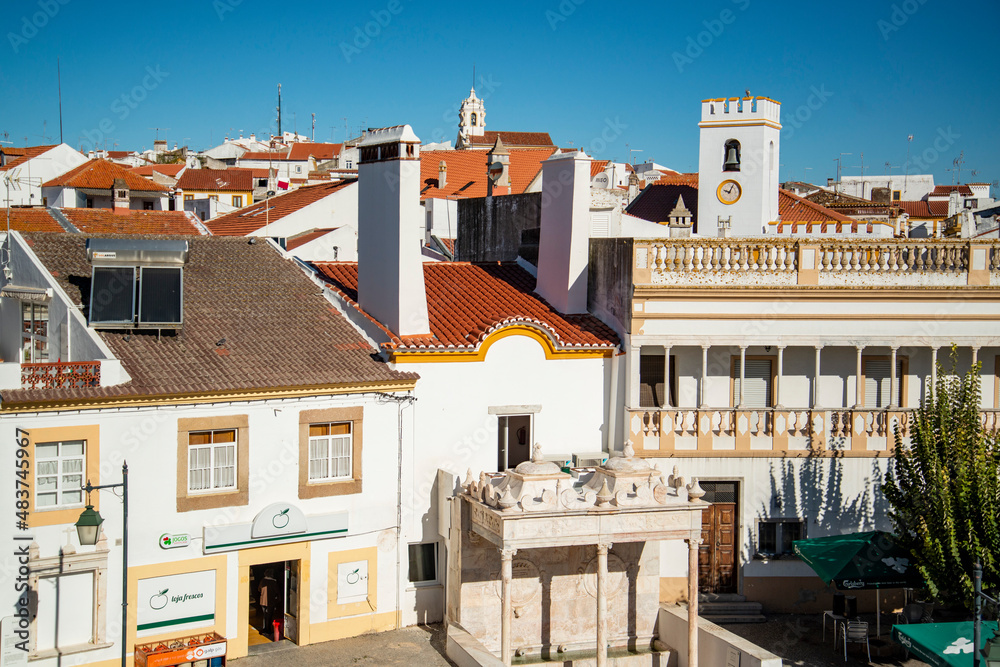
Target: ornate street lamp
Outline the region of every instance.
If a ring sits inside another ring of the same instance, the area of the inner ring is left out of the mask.
[[[1000,667],[1000,629],[998,629],[993,638],[991,638],[981,652],[985,662],[985,667]]]
[[[123,563],[122,580],[121,661],[122,667],[127,667],[127,613],[128,591],[128,471],[127,462],[123,462],[122,471],[122,483],[92,486],[89,481],[83,489],[87,494],[87,505],[75,525],[81,545],[96,545],[99,537],[101,526],[104,520],[90,503],[90,493],[95,490],[122,488],[123,514]]]

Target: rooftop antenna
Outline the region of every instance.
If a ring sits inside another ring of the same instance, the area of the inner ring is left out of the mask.
[[[278,83],[278,95],[277,112],[277,116],[278,136],[281,137],[283,136],[282,132],[281,121],[281,85],[282,84]]]
[[[903,196],[905,197],[907,187],[908,175],[908,170],[910,158],[910,148],[914,137],[911,133],[907,138],[908,143],[907,146],[907,155],[906,160],[904,164],[904,189]]]
[[[154,129],[156,133],[155,134],[155,140],[158,141],[158,132],[162,130],[164,131],[168,131],[172,128],[169,128],[152,127],[146,129]]]
[[[963,149],[958,157],[953,160],[953,164],[956,170],[957,170],[958,184],[961,184],[961,174],[962,166],[965,162],[964,157],[964,151]]]
[[[311,113],[312,121],[312,126],[311,139],[314,143],[315,141],[315,113]]]
[[[61,145],[63,142],[63,122],[61,98],[61,66],[59,57],[57,57],[57,80],[58,92],[59,114],[60,142]]]
[[[835,184],[835,194],[839,194],[839,189],[841,180],[842,164],[842,160],[843,156],[848,155],[852,155],[852,153],[846,153],[842,152],[839,157],[833,159],[837,164],[837,176]]]
[[[343,122],[344,120],[345,128],[345,143],[350,139],[349,135],[349,131],[348,118],[346,117],[342,117]]]

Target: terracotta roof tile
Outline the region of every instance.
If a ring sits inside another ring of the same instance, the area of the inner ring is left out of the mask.
[[[44,145],[21,148],[7,147],[3,147],[0,151],[9,158],[15,158],[10,160],[5,164],[0,167],[0,171],[4,171],[18,166],[52,149],[57,147],[57,145]]]
[[[244,238],[187,237],[190,258],[184,269],[184,325],[175,335],[150,332],[98,332],[133,379],[125,385],[95,388],[4,390],[1,395],[5,406],[42,401],[157,396],[185,396],[200,392],[219,393],[261,390],[327,387],[417,379],[415,374],[397,372],[372,357],[374,351],[348,321],[324,298],[314,282],[291,261],[285,259],[268,244],[248,244]],[[92,269],[85,256],[86,236],[65,234],[33,234],[25,237],[45,267],[51,271],[72,301],[87,310]]]
[[[187,165],[183,163],[179,164],[162,164],[148,165],[132,168],[133,172],[145,177],[151,177],[154,172],[176,178],[178,173],[185,169]]]
[[[697,173],[687,173],[685,174],[677,173],[662,175],[655,183],[659,185],[688,185],[695,188],[698,188],[699,179]]]
[[[150,234],[199,235],[204,234],[183,211],[164,211],[130,210],[126,213],[117,213],[112,209],[63,208],[58,210],[83,234]]]
[[[245,192],[254,190],[253,176],[250,170],[244,169],[187,169],[181,175],[176,185],[177,189],[200,191],[224,191]]]
[[[897,206],[901,212],[907,213],[910,217],[923,218],[944,218],[948,217],[949,201],[937,201],[917,200],[915,201],[901,201],[893,202],[893,206]]]
[[[133,154],[131,151],[124,150],[120,151],[112,150],[107,152],[107,156],[110,158],[114,158],[121,159],[129,157]]]
[[[784,189],[779,189],[779,214],[782,223],[814,222],[857,222],[853,219],[821,205],[798,196]]]
[[[488,145],[492,147],[499,136],[507,148],[515,147],[556,148],[547,132],[487,131],[481,136],[469,136],[470,144],[478,146]]]
[[[288,149],[283,149],[278,151],[249,151],[243,154],[239,159],[242,160],[264,160],[281,161],[287,159]]]
[[[44,183],[42,187],[66,187],[111,190],[116,180],[120,179],[124,181],[130,190],[140,192],[168,192],[168,189],[148,179],[144,178],[130,169],[106,160],[90,160],[58,177]]]
[[[325,161],[334,159],[341,152],[342,144],[302,142],[296,143],[291,146],[286,159],[294,161],[302,161],[306,160],[311,156],[318,161]]]
[[[356,182],[354,179],[303,187],[253,204],[228,214],[217,217],[204,223],[214,235],[231,236],[244,236],[264,227],[266,222],[272,223],[325,197]]]
[[[434,198],[472,198],[485,197],[487,193],[487,181],[488,151],[477,151],[448,150],[420,152],[421,172],[421,199]],[[510,194],[522,194],[541,170],[541,163],[554,153],[556,149],[509,149]],[[444,189],[438,188],[439,172],[439,164],[443,160],[447,166],[446,184]]]
[[[21,208],[15,207],[9,209],[10,230],[21,232],[65,232],[61,225],[54,219],[46,208],[37,207],[31,208]],[[0,207],[0,225],[6,225],[8,209]]]
[[[951,192],[957,192],[961,195],[966,196],[971,196],[974,194],[968,185],[963,184],[961,185],[939,185],[935,186],[933,191],[929,194],[932,196],[950,195]]]
[[[591,180],[604,171],[607,166],[610,162],[609,160],[594,160],[591,164],[591,175],[590,173]]]
[[[423,265],[427,295],[431,336],[409,336],[403,339],[388,332],[393,342],[388,346],[398,350],[475,350],[493,331],[509,325],[524,324],[542,329],[553,339],[556,347],[562,349],[615,348],[619,340],[612,330],[591,314],[563,315],[554,310],[540,297],[534,293],[535,278],[515,264],[475,264],[460,262],[428,262]],[[323,262],[313,264],[322,277],[347,300],[357,307],[357,264],[346,262]]]

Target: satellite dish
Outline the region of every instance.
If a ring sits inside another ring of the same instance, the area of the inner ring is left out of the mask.
[[[272,190],[268,190],[266,194],[267,197],[272,197],[276,195],[276,192]]]
[[[502,175],[504,167],[503,163],[499,161],[496,161],[489,165],[488,172],[489,178],[494,182],[498,181]]]

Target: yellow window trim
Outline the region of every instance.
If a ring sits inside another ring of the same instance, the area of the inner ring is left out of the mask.
[[[565,350],[557,349],[551,339],[536,328],[524,325],[513,325],[501,329],[489,335],[477,349],[470,351],[415,351],[397,350],[392,353],[392,362],[397,363],[469,362],[480,362],[485,360],[491,346],[498,341],[510,336],[520,335],[533,339],[542,346],[547,360],[564,359],[606,358],[612,356],[614,348],[595,348],[584,350],[575,349]]]
[[[30,471],[29,480],[30,486],[29,493],[28,522],[30,527],[75,524],[84,508],[86,496],[81,507],[35,511],[34,502],[36,487],[35,477],[37,468],[34,448],[36,443],[60,442],[74,440],[85,440],[85,461],[84,482],[88,480],[95,486],[100,484],[100,460],[99,425],[85,425],[28,429]],[[100,492],[93,492],[90,501],[95,510],[100,510]]]

